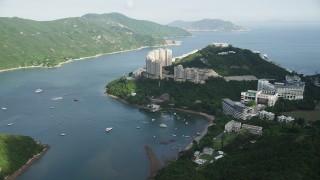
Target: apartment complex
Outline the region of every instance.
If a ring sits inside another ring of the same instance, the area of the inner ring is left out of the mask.
[[[281,97],[285,99],[294,100],[298,100],[303,99],[303,95],[305,86],[305,82],[304,81],[303,83],[299,77],[295,75],[296,76],[286,76],[286,79],[284,83],[281,83],[277,82],[273,84],[271,84],[268,80],[262,79],[258,80],[258,85],[257,89],[258,91],[263,90],[267,91],[272,92],[278,93],[278,97]]]
[[[149,52],[146,58],[146,71],[145,75],[147,78],[156,79],[161,79],[163,78],[162,71],[163,66],[167,66],[172,65],[172,50],[168,49],[165,50],[161,48]]]
[[[247,104],[248,102],[253,101],[257,104],[264,104],[270,106],[274,106],[274,105],[278,98],[278,93],[277,93],[273,91],[259,90],[261,91],[249,90],[245,92],[241,92],[241,103]]]
[[[174,80],[177,81],[183,82],[185,81],[189,81],[191,82],[204,84],[206,79],[208,79],[208,77],[215,77],[219,76],[214,70],[210,69],[189,68],[183,68],[183,66],[181,65],[177,65],[179,66],[174,67]]]
[[[239,102],[235,102],[229,99],[223,99],[222,102],[222,106],[223,112],[224,114],[233,116],[234,118],[243,119],[243,120],[247,119],[247,111],[248,111],[247,107],[243,104]]]

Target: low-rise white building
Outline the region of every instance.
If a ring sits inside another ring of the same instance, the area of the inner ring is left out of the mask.
[[[204,155],[205,154],[212,155],[213,153],[213,149],[208,147],[205,147],[203,150]]]
[[[260,90],[261,91],[249,90],[245,92],[241,92],[241,103],[247,104],[248,103],[251,101],[253,101],[257,104],[264,104],[270,106],[274,106],[278,98],[278,94],[276,92],[272,91]]]
[[[273,92],[278,94],[278,97],[281,97],[285,99],[294,100],[298,100],[303,99],[303,95],[305,87],[305,82],[302,82],[300,78],[297,76],[286,76],[286,79],[284,83],[277,82],[273,84],[271,84],[268,80],[262,79],[258,80],[258,84],[257,89],[258,91],[263,90],[270,92]]]
[[[278,122],[287,122],[285,123],[291,122],[295,120],[293,117],[287,116],[289,117],[282,115],[280,116],[278,116],[277,119]]]
[[[262,119],[270,120],[274,120],[275,116],[275,114],[271,112],[269,112],[262,110],[264,111],[259,111],[259,118]]]
[[[228,132],[238,132],[241,128],[241,122],[237,122],[237,121],[232,120],[228,122],[225,126],[225,131]]]

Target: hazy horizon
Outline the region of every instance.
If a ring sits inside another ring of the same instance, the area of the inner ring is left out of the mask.
[[[165,0],[154,2],[143,0],[94,0],[90,1],[80,0],[57,0],[53,2],[34,0],[25,1],[23,0],[0,0],[0,17],[17,17],[27,19],[42,21],[46,21],[72,17],[78,17],[90,13],[104,14],[105,13],[117,12],[132,18],[151,21],[163,24],[167,24],[175,20],[194,21],[204,19],[221,19],[234,22],[262,22],[269,21],[304,22],[320,22],[320,1],[316,0],[308,0],[304,1],[294,0],[284,0],[280,2],[275,0],[250,0],[236,1],[228,0],[224,1],[212,0],[200,0],[196,2],[189,0],[179,0],[173,1]]]

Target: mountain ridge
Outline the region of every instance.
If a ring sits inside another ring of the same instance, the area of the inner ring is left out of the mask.
[[[222,19],[201,19],[203,20],[193,21],[184,21],[180,20],[174,21],[168,24],[170,26],[182,28],[188,31],[247,31],[248,29],[235,24],[230,21],[220,20]]]
[[[165,37],[188,36],[192,35],[183,29],[162,25],[148,21],[133,19],[119,13],[114,13],[96,14],[92,13],[77,17],[66,18],[50,21],[37,21],[13,17],[0,17],[0,70],[23,67],[28,67],[32,66],[41,67],[53,67],[70,60],[93,56],[99,54],[103,54],[135,49],[147,46],[156,46],[165,45]]]

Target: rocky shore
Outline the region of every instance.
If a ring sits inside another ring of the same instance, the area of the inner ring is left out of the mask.
[[[43,144],[39,144],[44,147],[43,151],[42,151],[34,156],[30,159],[29,159],[25,165],[24,165],[18,170],[12,174],[8,176],[5,177],[5,180],[13,180],[24,172],[31,166],[32,166],[33,163],[39,159],[44,156],[49,149],[49,145]]]

